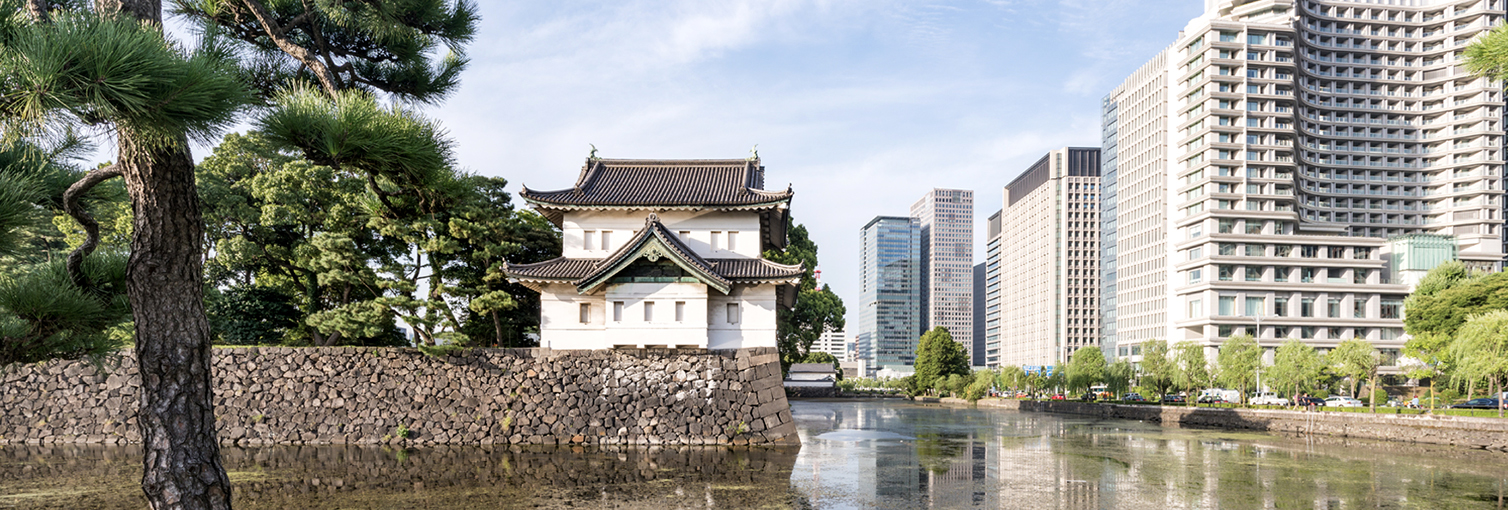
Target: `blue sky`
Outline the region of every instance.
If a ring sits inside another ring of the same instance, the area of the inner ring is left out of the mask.
[[[770,188],[795,187],[793,214],[818,244],[823,278],[845,301],[854,320],[858,295],[859,229],[875,215],[905,215],[921,194],[934,187],[973,189],[976,194],[976,263],[982,260],[983,220],[1001,206],[1001,188],[1046,151],[1065,146],[1099,146],[1099,102],[1115,85],[1176,38],[1177,32],[1203,9],[1200,0],[961,0],[953,2],[910,2],[891,0],[554,0],[520,1],[479,0],[481,24],[460,89],[443,104],[423,111],[443,123],[457,143],[458,162],[469,172],[508,178],[509,190],[569,188],[593,143],[608,158],[743,158],[758,143]],[[103,138],[95,160],[110,160],[115,148]],[[187,34],[177,19],[168,24],[181,38]],[[201,159],[211,151],[199,146],[194,154]]]
[[[912,202],[933,186],[976,190],[977,237],[982,245],[983,219],[1001,206],[1001,188],[1047,150],[1067,145],[1099,146],[1099,101],[1127,75],[1168,44],[1203,5],[1199,0],[1010,0],[949,2],[666,0],[505,2],[482,0],[480,35],[469,51],[472,61],[459,92],[429,113],[444,122],[458,143],[460,163],[472,172],[508,178],[511,188],[558,189],[570,186],[592,142],[606,158],[741,158],[756,144],[766,166],[768,187],[795,186],[793,213],[819,243],[822,275],[854,312],[858,296],[858,229],[875,215],[906,215]]]

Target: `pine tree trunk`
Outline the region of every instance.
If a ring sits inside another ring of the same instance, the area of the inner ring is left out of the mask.
[[[211,377],[211,344],[208,322],[203,307],[201,240],[203,227],[194,180],[194,165],[184,138],[176,148],[146,148],[123,130],[118,140],[120,162],[133,205],[133,236],[128,267],[127,289],[135,320],[137,357],[142,379],[139,416],[144,452],[143,488],[152,509],[230,509],[231,487],[221,461],[216,432]]]
[[[180,136],[176,147],[147,146],[127,129],[120,129],[117,141],[119,162],[133,208],[133,236],[127,270],[127,292],[133,313],[137,359],[142,382],[138,418],[143,444],[143,490],[152,510],[231,509],[231,489],[219,452],[213,408],[210,331],[204,309],[201,247],[203,225],[194,178],[194,167],[186,137]],[[102,15],[117,11],[158,27],[162,26],[161,0],[99,0],[95,7]]]

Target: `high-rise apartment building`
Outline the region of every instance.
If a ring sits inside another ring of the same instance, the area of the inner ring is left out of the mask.
[[[808,352],[824,352],[832,355],[841,362],[846,361],[850,361],[849,356],[849,345],[846,332],[842,330],[835,331],[826,329],[812,345]]]
[[[1387,239],[1412,234],[1444,235],[1453,240],[1455,256],[1473,266],[1496,269],[1502,261],[1502,90],[1489,80],[1470,75],[1460,67],[1464,44],[1502,21],[1503,0],[1207,0],[1205,14],[1191,21],[1177,39],[1105,98],[1105,175],[1114,181],[1114,216],[1104,219],[1114,238],[1114,277],[1103,284],[1115,293],[1111,325],[1119,355],[1136,359],[1145,340],[1194,341],[1213,348],[1235,333],[1254,333],[1268,349],[1292,337],[1324,349],[1352,336],[1370,340],[1388,355],[1402,347],[1402,301],[1409,288],[1399,272],[1418,268],[1390,267],[1384,253],[1402,246]],[[1428,243],[1408,241],[1410,251]]]
[[[969,354],[973,365],[982,363],[973,359],[972,269],[973,265],[973,194],[972,190],[934,189],[929,191],[911,207],[911,216],[918,219],[921,230],[922,271],[924,283],[922,287],[922,300],[923,332],[940,326],[947,329],[954,340],[960,343]]]
[[[876,367],[912,364],[921,332],[922,315],[921,228],[916,218],[877,216],[861,229],[861,286],[858,307],[858,322],[853,329],[856,342],[856,356]]]
[[[1000,309],[1000,364],[1024,366],[1062,366],[1078,348],[1099,345],[1100,241],[1100,148],[1065,148],[1051,151],[1004,188],[1000,251],[1010,254],[1011,263],[1001,268],[1001,300],[1009,305]]]
[[[985,341],[985,366],[994,368],[1001,365],[1000,327],[1001,323],[1001,288],[1002,254],[1001,248],[1002,238],[1002,209],[989,216],[986,222],[986,251],[984,297],[984,314],[983,325]],[[982,322],[976,321],[976,328]]]

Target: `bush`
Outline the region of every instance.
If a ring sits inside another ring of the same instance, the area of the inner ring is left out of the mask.
[[[1385,405],[1388,401],[1388,394],[1384,390],[1378,389],[1374,389],[1371,395],[1371,403],[1375,405]]]
[[[1325,399],[1331,396],[1331,394],[1328,389],[1322,388],[1315,391],[1310,394],[1313,396],[1320,399]]]
[[[978,377],[964,389],[963,397],[971,402],[977,401],[986,395],[991,385],[991,378],[982,377]]]

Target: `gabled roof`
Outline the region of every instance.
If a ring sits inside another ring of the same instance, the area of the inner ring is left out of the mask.
[[[793,194],[789,187],[783,191],[763,191],[763,168],[758,159],[700,160],[650,160],[589,158],[583,167],[574,188],[554,191],[537,191],[524,188],[520,195],[532,204],[542,208],[652,207],[667,208],[709,208],[770,206],[788,201]]]
[[[667,258],[702,282],[726,294],[734,283],[767,283],[796,284],[804,273],[802,264],[786,265],[763,259],[704,259],[684,244],[678,235],[666,228],[652,212],[646,219],[645,227],[619,249],[606,259],[571,259],[563,257],[532,264],[505,264],[505,273],[510,277],[526,283],[569,283],[575,285],[580,293],[590,292],[619,272],[641,258],[657,261],[662,258]]]
[[[644,228],[612,255],[593,268],[591,272],[574,282],[580,294],[589,292],[641,257],[655,262],[664,257],[669,259],[707,285],[725,294],[731,290],[732,282],[715,271],[710,263],[696,254],[680,240],[677,234],[669,230],[660,222],[657,214],[652,213],[647,216]]]
[[[804,272],[803,265],[784,265],[764,259],[730,259],[710,258],[705,260],[717,274],[734,283],[797,283]],[[572,259],[561,257],[531,264],[508,264],[505,270],[509,277],[525,282],[540,283],[574,283],[592,273],[602,264],[605,259]]]
[[[536,191],[524,186],[519,195],[557,226],[562,226],[565,211],[573,210],[636,209],[645,210],[743,210],[760,212],[765,247],[780,249],[785,247],[789,203],[794,193],[789,187],[782,191],[764,190],[764,169],[759,159],[699,159],[685,160],[605,159],[588,157],[573,188],[553,191]]]

